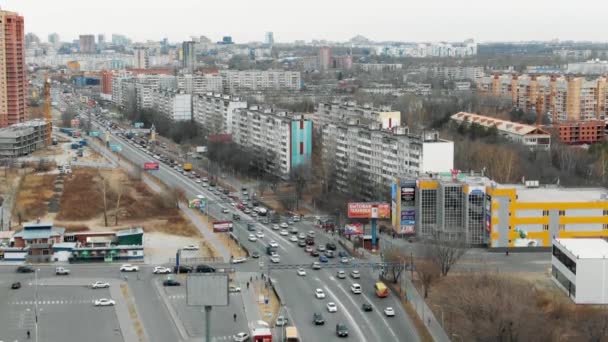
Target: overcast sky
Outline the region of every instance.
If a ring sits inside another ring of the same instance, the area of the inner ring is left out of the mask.
[[[273,31],[277,42],[319,39],[345,41],[359,33],[373,40],[424,41],[461,41],[470,37],[480,41],[508,41],[561,39],[604,41],[608,40],[607,16],[608,0],[511,0],[507,1],[481,0],[253,0],[0,0],[3,9],[16,11],[25,17],[26,32],[35,32],[45,42],[49,32],[58,32],[64,41],[75,39],[80,34],[105,34],[108,41],[112,33],[124,33],[136,41],[157,40],[167,37],[171,41],[181,41],[193,36],[204,35],[216,41],[224,35],[231,35],[236,42],[262,41],[265,31]]]

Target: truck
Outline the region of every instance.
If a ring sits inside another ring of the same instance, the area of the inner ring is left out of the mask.
[[[56,275],[68,275],[70,274],[70,270],[63,267],[56,267],[55,271]]]
[[[191,171],[192,169],[192,164],[190,163],[185,163],[183,166],[183,170],[186,171]]]
[[[271,255],[275,254],[277,250],[277,248],[276,247],[268,246],[266,248],[266,254],[270,256]]]

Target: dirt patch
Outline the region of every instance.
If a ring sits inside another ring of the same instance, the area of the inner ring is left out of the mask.
[[[401,292],[401,287],[386,281],[387,286],[397,295],[401,304],[405,310],[412,321],[417,332],[423,342],[433,342],[433,339],[426,326],[410,302],[406,300],[404,295]]]
[[[255,293],[255,297],[259,312],[263,320],[272,324],[273,326],[276,321],[280,308],[280,303],[278,298],[275,292],[270,286],[266,287],[267,282],[260,280],[253,282],[253,286]],[[261,297],[269,299],[269,304],[261,303],[257,300]]]
[[[121,284],[120,286],[123,296],[127,301],[129,315],[131,319],[139,341],[145,341],[145,335],[143,327],[139,318],[134,304],[130,297],[128,286],[125,284]]]
[[[53,195],[53,185],[57,176],[48,174],[42,175],[29,173],[22,177],[18,189],[18,193],[13,212],[14,217],[21,216],[21,221],[33,220],[40,217],[44,217],[47,213],[47,204]]]
[[[80,232],[87,231],[89,230],[88,226],[87,226],[83,224],[69,224],[67,225],[62,225],[63,228],[65,228],[65,232]]]

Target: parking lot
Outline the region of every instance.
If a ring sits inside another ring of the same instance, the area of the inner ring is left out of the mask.
[[[93,290],[84,286],[38,286],[38,336],[41,341],[123,341],[114,307],[94,307],[94,300],[102,298],[111,298],[108,289],[99,289]],[[9,286],[2,286],[0,290],[0,341],[23,341],[27,339],[27,331],[31,331],[31,339],[35,339],[35,320],[36,294],[35,287],[32,282],[22,281],[22,288],[13,291]]]

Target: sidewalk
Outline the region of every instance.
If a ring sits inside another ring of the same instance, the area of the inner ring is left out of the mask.
[[[254,289],[253,284],[250,283],[250,287],[248,290],[246,284],[250,279],[250,278],[254,278],[254,283],[257,275],[259,278],[259,274],[255,272],[238,272],[237,275],[237,281],[241,289],[242,297],[245,311],[250,330],[251,329],[256,326],[253,324],[258,321],[263,319],[258,309],[257,300]]]
[[[201,233],[206,240],[216,249],[222,258],[224,258],[224,262],[228,262],[230,259],[230,252],[226,248],[222,242],[218,240],[218,239],[213,231],[207,228],[201,221],[193,211],[193,210],[184,205],[180,203],[180,208],[182,211],[190,220]]]

